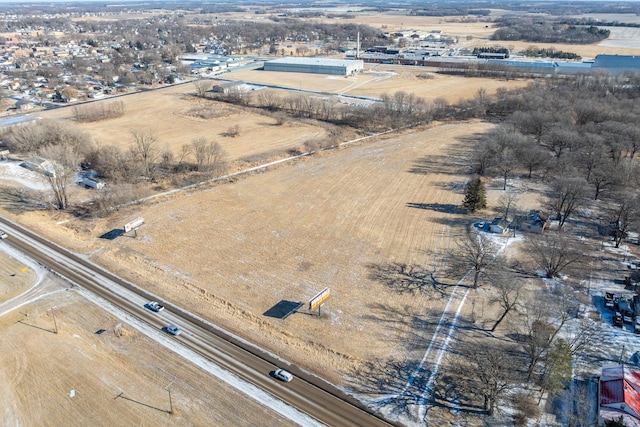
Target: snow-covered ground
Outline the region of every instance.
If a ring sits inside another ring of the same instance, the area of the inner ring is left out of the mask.
[[[0,181],[10,181],[35,190],[47,190],[48,185],[44,177],[38,173],[21,166],[22,162],[18,161],[7,160],[5,161],[0,161]]]

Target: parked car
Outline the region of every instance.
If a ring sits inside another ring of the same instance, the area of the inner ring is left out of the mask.
[[[286,371],[282,369],[277,369],[274,373],[274,377],[284,382],[289,382],[293,379],[293,375],[287,371]]]
[[[155,301],[152,301],[147,304],[147,308],[152,311],[157,312],[159,312],[163,310],[164,308],[164,306]]]
[[[167,332],[175,336],[179,335],[181,332],[181,330],[177,327],[173,325],[168,325],[166,328]]]

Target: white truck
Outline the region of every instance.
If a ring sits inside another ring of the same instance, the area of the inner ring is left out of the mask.
[[[90,188],[97,189],[101,189],[105,187],[105,183],[101,181],[97,181],[86,177],[83,177],[81,182],[85,187]]]

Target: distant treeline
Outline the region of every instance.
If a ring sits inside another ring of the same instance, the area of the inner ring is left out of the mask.
[[[496,20],[495,25],[500,27],[491,37],[492,40],[514,41],[522,41],[542,43],[558,43],[581,44],[589,44],[598,42],[609,37],[611,31],[604,29],[600,29],[595,26],[579,26],[569,25],[557,22],[544,21],[544,20],[508,17]]]
[[[427,9],[412,9],[409,15],[416,16],[465,16],[469,15],[476,16],[489,16],[491,12],[489,9],[470,9],[463,6],[453,7],[444,7],[431,7]]]
[[[535,57],[548,58],[563,59],[580,60],[582,57],[572,52],[566,52],[558,50],[551,48],[543,49],[532,46],[523,51],[524,55],[530,57]]]
[[[623,22],[615,21],[602,21],[591,19],[581,18],[583,19],[565,19],[559,22],[569,25],[575,25],[590,26],[597,25],[603,27],[603,26],[620,27],[631,27],[636,28],[640,27],[640,23]]]
[[[124,105],[122,101],[115,101],[117,102],[105,103],[91,103],[76,107],[73,110],[75,120],[80,123],[87,122],[95,122],[120,117],[124,115]]]
[[[473,55],[477,55],[481,53],[503,53],[507,55],[508,58],[509,53],[509,49],[505,47],[475,47],[472,52]]]

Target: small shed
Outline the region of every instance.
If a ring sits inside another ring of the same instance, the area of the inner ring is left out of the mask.
[[[489,225],[489,231],[492,233],[501,234],[505,234],[507,233],[509,228],[508,225],[507,221],[503,218],[498,217],[500,218],[495,218]]]
[[[234,91],[240,91],[244,92],[245,82],[238,80],[234,81],[228,81],[219,83],[213,86],[211,90],[212,92],[217,93],[227,94]]]
[[[30,170],[40,173],[46,176],[55,176],[55,163],[49,160],[39,156],[34,156],[27,159],[23,162],[23,166]]]

